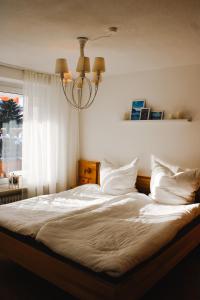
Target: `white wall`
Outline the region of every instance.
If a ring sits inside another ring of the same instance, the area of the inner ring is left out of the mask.
[[[106,158],[121,163],[125,163],[130,161],[136,156],[140,157],[140,174],[150,175],[150,154],[155,154],[161,158],[184,167],[200,167],[200,65],[193,65],[191,66],[179,67],[141,72],[134,73],[124,76],[115,76],[104,79],[100,88],[99,93],[92,107],[85,111],[81,112],[80,132],[81,140],[81,157],[90,160],[99,160]],[[151,106],[155,110],[163,110],[167,113],[171,113],[179,111],[184,111],[193,116],[193,122],[123,122],[124,114],[131,106],[131,101],[135,99],[147,99],[147,106]]]

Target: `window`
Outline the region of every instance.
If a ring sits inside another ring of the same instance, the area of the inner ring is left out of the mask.
[[[0,178],[7,177],[10,172],[17,171],[21,170],[22,166],[22,135],[23,113],[23,95],[12,93],[4,92],[0,92]]]

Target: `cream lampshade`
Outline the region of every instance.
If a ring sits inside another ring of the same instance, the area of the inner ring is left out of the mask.
[[[90,71],[90,61],[89,57],[81,56],[80,55],[78,62],[76,70],[77,72],[82,73],[80,72],[89,73]]]
[[[93,69],[92,71],[98,73],[105,72],[105,61],[103,57],[96,57],[94,62]]]
[[[56,64],[55,71],[56,74],[60,74],[69,73],[67,62],[67,60],[63,58],[60,58],[56,60]]]

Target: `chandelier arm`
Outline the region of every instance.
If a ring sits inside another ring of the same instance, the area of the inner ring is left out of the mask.
[[[79,98],[78,96],[78,106],[81,107],[82,98],[83,92],[83,86],[84,78],[81,78],[82,82],[81,88],[78,94]]]
[[[84,109],[86,109],[90,107],[93,103],[97,94],[98,90],[99,84],[95,86],[95,90],[94,95],[92,99],[92,100],[87,107],[84,107]]]
[[[78,97],[78,105],[75,99],[76,98],[74,93],[76,85],[76,84],[80,78],[79,77],[75,79],[73,83],[72,90],[72,98],[73,104],[72,105],[78,109],[82,108],[81,107],[80,103],[79,102],[79,94]]]
[[[81,77],[75,78],[77,79],[72,80],[72,84],[70,84],[71,90],[71,101],[69,97],[68,98],[67,90],[66,92],[67,84],[66,86],[61,78],[62,87],[66,100],[74,107],[77,109],[86,109],[90,107],[94,101],[98,91],[99,83],[99,82],[95,85],[95,89],[93,89],[91,82],[87,77],[84,77],[82,80],[82,87],[83,87],[84,78],[88,86],[89,92],[89,96],[87,102],[82,106],[81,107],[81,102],[83,94],[83,89],[81,88],[79,93],[78,91],[78,95],[77,98],[78,104],[76,101],[75,90],[76,84],[80,78]],[[94,94],[93,92],[94,90]]]
[[[82,78],[82,85],[83,87],[84,82],[84,78],[86,82],[87,82],[89,91],[89,95],[88,100],[85,105],[81,106],[82,94],[82,87],[80,92],[80,94],[78,91],[78,98],[77,96],[78,100],[77,98],[78,102],[78,105],[77,102],[75,100],[75,96],[74,92],[76,84],[80,79],[80,77],[79,77],[75,79],[72,89],[72,97],[74,105],[77,108],[82,109],[86,107],[90,101],[92,93],[92,88],[90,80],[86,77]]]
[[[89,92],[89,96],[88,100],[85,104],[85,105],[81,107],[83,109],[87,107],[90,102],[92,94],[93,89],[92,88],[91,81],[86,77],[85,76],[86,81],[88,84]]]
[[[92,100],[91,99],[91,94],[89,99],[87,102],[82,108],[82,109],[86,109],[90,107],[94,101],[97,94],[99,85],[99,80],[96,86],[95,84],[95,89],[94,94]],[[88,83],[89,84],[91,89],[91,93],[92,93],[93,89],[91,83],[91,82],[87,77]]]
[[[64,94],[67,101],[73,106],[74,106],[73,102],[68,98],[66,90],[62,79],[61,78],[61,83]],[[73,83],[74,85],[74,81],[73,79]]]
[[[77,102],[78,100],[78,107],[81,107],[82,94],[81,90],[82,92],[82,88],[77,90],[78,97]]]
[[[77,91],[78,94],[78,103],[77,103],[75,94],[74,93],[76,85],[77,81],[78,83],[79,78],[80,77],[76,78],[73,82],[72,88],[71,89],[72,101],[72,105],[77,109],[81,109],[80,99],[79,98],[80,98],[79,93],[79,91]]]
[[[79,108],[79,107],[76,102],[75,100],[74,91],[75,85],[77,81],[77,77],[73,82],[72,89],[71,90],[72,100],[72,104],[75,108]]]

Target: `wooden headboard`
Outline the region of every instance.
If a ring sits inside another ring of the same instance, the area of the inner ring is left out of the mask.
[[[89,183],[99,183],[99,172],[100,162],[91,161],[83,160],[79,160],[78,177],[78,185],[81,185]]]
[[[100,182],[100,176],[99,172],[100,168],[100,162],[94,161],[80,160],[79,162],[78,181],[78,185],[80,185],[88,183],[94,183],[99,184]],[[138,176],[137,179],[136,183],[136,187],[138,190],[140,192],[148,195],[150,192],[150,177],[144,176]],[[196,194],[196,202],[200,202],[200,189],[199,189]]]
[[[99,184],[100,182],[99,169],[100,171],[100,162],[83,160],[80,160],[79,162],[78,181],[78,185],[82,185],[88,183],[94,183]],[[142,193],[149,194],[150,190],[150,177],[142,176],[138,176],[137,178],[136,187],[138,190],[138,191]]]

